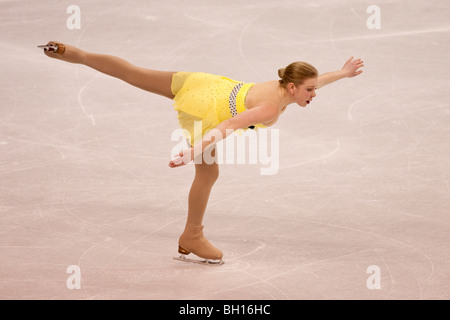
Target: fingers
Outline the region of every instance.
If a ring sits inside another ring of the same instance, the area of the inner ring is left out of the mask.
[[[364,71],[362,70],[356,70],[360,67],[356,68],[354,72],[348,76],[351,78],[359,75]]]
[[[351,62],[351,63],[355,69],[356,70],[360,68],[364,67],[364,62],[361,58],[357,59]]]
[[[348,63],[352,62],[356,64],[361,63],[363,63],[363,60],[360,58],[357,59],[353,61],[354,57],[355,56],[351,56],[347,61]]]
[[[181,151],[176,158],[171,160],[169,163],[169,167],[173,168],[182,166],[187,164],[191,162],[192,160],[192,153],[193,149],[192,148],[190,149]]]
[[[345,70],[347,74],[347,77],[354,77],[362,73],[363,71],[357,69],[364,67],[364,61],[360,58],[354,60],[354,56],[351,56],[346,62],[343,68],[343,70]]]
[[[181,164],[177,164],[172,161],[169,162],[169,167],[174,168],[184,165],[184,164],[182,161]]]
[[[177,157],[179,158],[173,159],[173,160],[169,162],[169,167],[173,168],[181,166],[185,164],[182,157]]]

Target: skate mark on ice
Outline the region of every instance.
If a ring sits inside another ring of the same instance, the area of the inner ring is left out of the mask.
[[[285,166],[279,169],[288,169],[304,165],[310,163],[326,159],[326,158],[330,157],[340,150],[341,145],[340,144],[340,140],[336,141],[336,146],[333,150],[326,154],[322,156],[321,156],[308,160],[298,163],[293,164],[288,166]]]

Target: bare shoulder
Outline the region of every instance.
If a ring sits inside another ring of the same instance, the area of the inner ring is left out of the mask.
[[[277,96],[278,81],[271,81],[260,83],[255,83],[249,91],[247,95],[245,104],[247,109],[249,110],[253,108],[263,106],[267,107],[271,106],[277,109],[278,107],[278,94]]]
[[[259,113],[264,117],[264,121],[260,122],[266,126],[270,126],[274,124],[278,119],[283,110],[280,110],[280,102],[278,94],[279,82],[275,80],[261,83],[257,83],[252,87],[248,93],[246,100],[246,109],[254,111]]]

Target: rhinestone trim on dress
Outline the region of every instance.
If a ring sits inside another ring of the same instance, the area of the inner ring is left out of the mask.
[[[230,111],[233,117],[237,115],[236,102],[236,97],[240,89],[243,85],[245,83],[238,83],[233,89],[230,94],[229,101],[229,105]]]

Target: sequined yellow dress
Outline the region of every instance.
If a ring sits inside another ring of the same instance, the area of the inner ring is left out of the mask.
[[[205,73],[187,72],[178,72],[173,75],[172,80],[171,89],[174,96],[174,108],[178,113],[178,118],[180,126],[185,131],[185,135],[189,143],[193,145],[200,141],[204,134],[215,127],[220,123],[246,110],[245,105],[245,100],[247,93],[254,84],[236,81],[222,76]],[[259,124],[255,127],[265,127]]]

